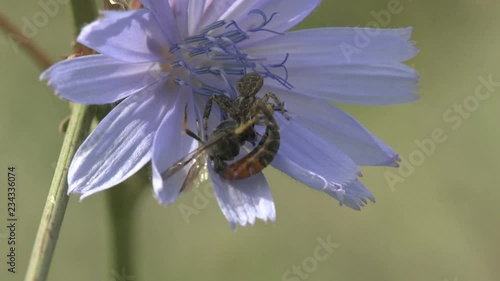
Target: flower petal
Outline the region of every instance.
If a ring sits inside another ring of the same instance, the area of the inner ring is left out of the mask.
[[[144,7],[153,13],[157,21],[163,30],[163,32],[167,37],[167,41],[172,45],[181,41],[181,36],[177,27],[177,23],[173,12],[171,8],[168,0],[140,0]]]
[[[195,1],[189,0],[188,7],[187,29],[187,34],[190,35],[194,35],[199,30],[204,26],[200,26],[200,22],[202,19],[206,3],[206,0],[201,0]]]
[[[416,100],[419,97],[413,93],[417,91],[418,75],[414,69],[402,64],[343,64],[321,65],[318,61],[307,67],[302,67],[288,66],[288,82],[294,87],[292,91],[299,94],[346,103],[370,105],[386,105],[391,104],[404,103]],[[284,87],[276,81],[267,79],[266,84],[266,88],[273,92],[281,91]]]
[[[188,18],[192,16],[193,15],[188,14],[188,7],[190,6],[190,2],[193,2],[193,0],[181,0],[183,1],[175,0],[169,0],[169,4],[170,6],[176,22],[181,38],[184,38],[188,36]],[[195,3],[199,5],[203,5],[203,1],[198,0],[194,0]]]
[[[169,45],[164,33],[153,15],[148,11],[143,9],[125,12],[107,11],[102,12],[105,16],[97,20],[83,28],[77,39],[80,43],[105,55],[126,62],[150,62],[163,60],[162,54],[168,51]]]
[[[241,0],[235,2],[221,17],[220,19],[235,20],[239,27],[245,30],[255,28],[257,24],[263,23],[263,19],[261,15],[252,11],[258,10],[266,15],[268,23],[263,27],[266,31],[252,33],[252,39],[250,42],[254,43],[270,37],[277,36],[276,32],[283,32],[288,30],[299,23],[313,11],[319,4],[322,0],[291,0],[285,1],[263,0],[255,1]],[[242,42],[240,46],[245,46],[246,42]],[[270,18],[275,12],[276,15]]]
[[[298,0],[280,1],[268,0],[260,9],[267,15],[269,16],[276,12],[278,13],[275,19],[269,22],[270,23],[264,27],[267,29],[279,32],[283,32],[288,30],[293,27],[299,23],[305,18],[315,9],[316,9],[321,2],[321,0]]]
[[[244,226],[248,223],[254,225],[256,217],[265,221],[269,220],[275,223],[276,217],[274,202],[271,192],[264,175],[260,173],[244,180],[232,181],[228,181],[220,177],[213,169],[212,165],[209,164],[208,167],[215,195],[222,211],[233,229],[239,224]]]
[[[135,173],[151,159],[151,148],[154,134],[167,110],[165,95],[144,91],[126,99],[106,116],[79,148],[74,157],[68,172],[69,193],[75,193],[82,194],[81,199],[100,191],[107,189],[120,183]]]
[[[293,116],[294,121],[308,129],[313,133],[326,140],[333,143],[345,153],[358,165],[364,165],[375,166],[384,165],[397,167],[398,155],[388,146],[370,132],[351,116],[336,106],[319,99],[299,95],[288,92],[283,93],[277,92],[278,96],[285,102],[285,106],[289,114]]]
[[[153,147],[152,165],[153,171],[153,185],[157,199],[163,204],[168,204],[173,203],[178,196],[189,167],[168,178],[164,178],[162,173],[179,160],[197,147],[197,142],[192,138],[185,134],[183,126],[184,112],[187,98],[192,95],[185,89],[181,90],[177,87],[174,93],[171,89],[167,89],[163,92],[167,92],[168,99],[167,104],[169,108],[154,138]],[[188,117],[195,117],[192,108],[188,112]],[[195,120],[197,118],[189,118],[191,119]],[[188,103],[193,106],[192,102]]]
[[[374,202],[374,198],[370,191],[359,182],[357,178],[361,174],[352,160],[334,145],[326,143],[324,139],[311,132],[294,117],[290,120],[286,120],[280,115],[275,115],[280,125],[281,141],[280,148],[271,165],[275,167],[293,178],[314,189],[325,192],[350,208],[358,210],[366,203],[366,198]]]
[[[344,204],[349,207],[355,210],[360,210],[363,206],[367,204],[366,198],[375,203],[375,199],[372,193],[360,182],[357,180],[348,184],[340,194],[337,190],[325,189],[325,192],[339,201],[341,205]]]
[[[312,188],[325,192],[338,199],[341,203],[345,203],[344,195],[348,186],[357,180],[361,174],[354,162],[341,150],[333,144],[328,142],[309,130],[294,119],[286,120],[282,116],[278,115],[276,117],[280,125],[281,139],[281,146],[271,165],[285,173],[296,180]]]
[[[198,13],[190,13],[190,21],[195,21],[191,26],[194,28],[190,28],[190,34],[193,34],[203,28],[216,21],[221,19],[221,15],[229,9],[237,0],[209,0],[197,1],[195,0],[190,2],[191,6],[197,6],[203,9],[203,14],[199,18],[195,18],[200,14]],[[200,5],[204,2],[204,6]]]
[[[52,66],[40,75],[40,79],[49,79],[48,84],[54,89],[57,94],[63,98],[77,103],[90,104],[102,104],[111,103],[117,101],[146,88],[157,82],[161,75],[167,76],[169,74],[152,70],[156,66],[149,63],[142,63],[134,64],[126,63],[100,55],[90,55],[62,61]]]
[[[284,54],[288,53],[289,55],[286,65],[297,67],[301,66],[306,67],[312,63],[321,65],[330,64],[328,65],[351,63],[355,64],[360,63],[379,63],[383,64],[403,62],[417,55],[418,49],[413,46],[414,42],[409,40],[413,28],[387,29],[357,28],[342,27],[340,28],[322,28],[301,30],[288,32],[281,36],[276,36],[258,44],[254,44],[245,49],[248,53],[256,57],[265,57],[269,60],[279,62],[283,60]]]
[[[275,116],[280,126],[281,144],[277,155],[271,164],[299,181],[307,181],[312,179],[316,179],[316,175],[320,175],[324,177],[335,185],[345,185],[357,179],[361,174],[354,161],[335,145],[327,141],[310,130],[292,117],[289,121],[277,113]],[[290,163],[295,163],[300,170],[295,170],[295,168],[288,169]]]

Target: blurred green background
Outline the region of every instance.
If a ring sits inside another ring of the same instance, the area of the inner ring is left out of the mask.
[[[275,224],[259,222],[254,226],[232,231],[214,199],[209,199],[207,206],[186,220],[180,210],[181,206],[194,206],[195,192],[187,193],[175,204],[167,207],[161,206],[153,199],[151,187],[141,197],[135,213],[134,245],[137,270],[131,280],[282,280],[284,272],[300,265],[305,275],[288,275],[289,280],[479,281],[500,280],[500,241],[500,210],[498,206],[500,173],[499,87],[493,89],[492,95],[460,118],[461,124],[454,129],[442,116],[472,98],[482,76],[500,82],[500,16],[500,2],[493,0],[471,1],[419,1],[403,0],[401,13],[392,15],[387,27],[413,26],[419,55],[409,63],[421,74],[420,100],[410,104],[380,107],[343,106],[368,128],[396,150],[406,161],[419,150],[415,142],[430,138],[434,129],[442,129],[447,139],[421,160],[411,173],[401,174],[401,182],[390,184],[384,179],[388,172],[398,176],[398,169],[363,167],[363,181],[376,196],[377,203],[369,205],[359,212],[340,206],[330,197],[301,185],[274,169],[265,169],[276,202],[277,220]],[[1,207],[6,203],[6,169],[9,164],[17,167],[18,187],[17,274],[8,273],[5,258],[7,247],[5,239],[6,227],[0,227],[0,280],[23,280],[27,264],[63,137],[58,131],[58,124],[69,112],[68,105],[53,95],[51,89],[37,79],[41,71],[24,53],[15,50],[5,36],[0,36],[0,87],[3,99],[0,105],[0,129]],[[71,197],[48,280],[97,281],[119,280],[121,269],[111,268],[109,261],[109,228],[104,194],[97,194],[80,203],[75,195]],[[376,18],[372,15],[386,9],[390,0],[362,1],[326,1],[297,28],[333,26],[365,26]],[[45,49],[55,61],[71,53],[72,26],[67,7],[61,5],[61,10],[39,29],[33,40]],[[22,26],[24,17],[30,18],[41,9],[37,1],[4,1],[2,11],[14,23]],[[339,246],[307,273],[302,264],[310,268],[315,249],[321,245],[317,239],[330,240]],[[6,207],[0,210],[1,225],[6,224]]]

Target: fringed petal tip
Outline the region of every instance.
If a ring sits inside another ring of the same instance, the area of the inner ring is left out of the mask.
[[[398,154],[394,153],[392,160],[392,162],[386,164],[382,164],[382,165],[397,168],[399,167],[399,163],[401,162],[401,159]]]
[[[108,188],[102,189],[98,189],[91,191],[82,193],[74,192],[68,192],[68,197],[70,194],[74,194],[79,195],[78,202],[81,202],[88,197],[96,193],[104,190],[110,188],[109,186]]]
[[[235,209],[229,210],[228,206],[223,208],[222,205],[223,203],[219,202],[221,209],[233,231],[235,231],[238,224],[239,226],[245,227],[249,225],[254,225],[257,219],[258,219],[267,223],[269,221],[275,224],[276,218],[276,213],[273,201],[262,199],[260,199],[259,202],[233,202]],[[243,204],[237,207],[235,205],[239,204]]]
[[[255,225],[256,221],[257,220],[247,221],[240,221],[228,220],[228,222],[230,226],[233,231],[236,231],[238,225],[240,225],[242,227],[246,227],[250,225],[252,226]],[[269,222],[275,225],[276,219],[275,213],[274,216],[270,217],[271,216],[263,217],[256,217],[265,223],[267,224]]]
[[[257,219],[268,221],[275,222],[276,218],[276,214],[274,202],[270,189],[264,175],[260,173],[249,178],[236,181],[228,181],[220,177],[213,169],[212,165],[207,165],[214,190],[215,195],[221,210],[228,221],[233,231],[238,224],[245,227],[248,224],[253,225]]]
[[[383,161],[378,163],[374,163],[367,166],[385,166],[392,167],[396,168],[399,167],[399,163],[401,160],[398,154],[397,154],[391,150],[386,153],[392,157],[386,159]]]
[[[323,190],[328,194],[334,198],[339,201],[340,206],[344,205],[350,208],[358,211],[368,203],[367,199],[374,203],[375,203],[375,199],[372,193],[360,182],[357,180],[344,186],[338,186],[335,188],[330,188]]]

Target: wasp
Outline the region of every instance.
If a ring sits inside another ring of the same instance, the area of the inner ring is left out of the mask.
[[[182,187],[181,191],[197,179],[200,172],[206,169],[206,163],[203,156],[208,156],[212,163],[215,171],[224,178],[230,180],[239,180],[247,178],[260,172],[271,163],[279,149],[280,143],[279,127],[273,115],[274,111],[280,111],[288,120],[289,118],[282,102],[272,93],[266,93],[262,99],[255,96],[263,86],[263,77],[257,73],[250,73],[243,76],[239,81],[237,87],[239,95],[235,100],[223,95],[212,95],[207,102],[203,116],[204,140],[188,128],[187,115],[186,110],[184,116],[184,129],[186,134],[200,142],[200,146],[177,162],[163,173],[163,178],[169,177],[190,163],[194,162],[189,171]],[[205,135],[208,129],[208,121],[214,101],[220,109],[230,116],[218,125],[209,136]],[[238,156],[241,148],[247,141],[255,146],[247,155],[231,164],[226,163]],[[255,145],[258,134],[255,129],[255,125],[266,126],[265,131],[257,145]],[[272,98],[275,104],[268,102]]]

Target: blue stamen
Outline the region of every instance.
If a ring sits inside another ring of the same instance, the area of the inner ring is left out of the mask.
[[[174,44],[169,50],[170,53],[173,53],[181,48],[179,46],[178,44]]]
[[[177,61],[171,64],[170,65],[171,67],[176,68],[181,66],[180,61]]]
[[[217,38],[214,37],[209,35],[205,35],[205,39],[207,40],[211,43],[215,43],[217,42]]]
[[[210,67],[210,71],[209,69],[210,73],[211,73],[215,75],[220,76],[220,70],[216,67]]]
[[[268,65],[269,67],[274,68],[283,68],[283,69],[285,73],[285,78],[282,80],[287,84],[283,84],[283,83],[281,84],[289,89],[293,88],[293,86],[289,83],[287,82],[288,78],[288,71],[286,66],[285,65],[286,62],[289,56],[289,53],[286,53],[286,57],[285,58],[281,63],[277,64],[272,64]]]
[[[201,74],[211,73],[210,68],[211,67],[202,67],[204,68],[200,68],[194,69],[194,71],[195,73],[200,75]]]
[[[232,26],[234,26],[237,30],[239,32],[242,34],[246,34],[247,33],[243,31],[237,24],[234,20],[231,20],[231,22],[225,26],[226,29]]]
[[[197,48],[199,49],[194,48],[192,49],[195,49],[187,54],[191,57],[197,56],[203,54],[209,55],[210,51],[212,51],[212,49],[208,48]]]
[[[229,75],[233,75],[240,76],[246,74],[246,68],[240,68],[242,67],[236,68],[227,68],[225,67],[224,69],[227,74]]]
[[[190,36],[185,38],[183,42],[188,44],[193,43],[206,41],[206,39],[207,35],[203,34],[199,34],[199,35]]]
[[[175,83],[180,86],[189,86],[189,83],[179,79],[174,79],[174,83]]]
[[[247,34],[246,33],[242,33],[238,30],[233,30],[224,33],[218,36],[218,38],[225,39],[223,38],[227,38],[236,45],[238,43],[249,38]]]
[[[223,20],[217,21],[203,28],[198,34],[187,37],[181,42],[173,45],[170,49],[170,53],[174,54],[178,61],[171,64],[171,67],[182,67],[189,71],[189,75],[188,82],[191,78],[198,77],[201,75],[210,74],[222,77],[226,85],[226,90],[219,89],[206,85],[199,87],[195,87],[191,85],[186,81],[176,80],[176,84],[189,87],[195,92],[207,96],[213,94],[224,94],[232,98],[236,98],[238,94],[234,86],[229,81],[228,76],[240,76],[245,74],[249,71],[259,72],[263,77],[273,79],[288,89],[294,88],[288,81],[289,76],[286,64],[289,56],[288,52],[282,62],[273,64],[266,63],[267,59],[264,57],[254,57],[242,51],[238,44],[250,38],[251,34],[263,31],[280,35],[284,34],[266,28],[278,13],[272,13],[269,17],[261,10],[256,9],[249,12],[248,15],[257,15],[261,17],[257,27],[244,30],[233,20],[227,22]],[[209,60],[219,62],[216,67],[210,67],[205,63],[201,63],[202,67],[196,67],[188,60],[183,57],[187,54],[191,58],[201,55],[205,55]],[[283,68],[284,77],[274,73],[279,68]]]
[[[274,12],[268,20],[266,14],[261,10],[256,9],[249,12],[248,15],[255,14],[257,14],[261,16],[262,17],[262,21],[260,25],[258,27],[251,29],[247,30],[251,32],[265,31],[273,33],[279,35],[284,35],[284,33],[277,32],[272,30],[262,28],[264,27],[271,22],[272,18],[279,13],[275,12]]]
[[[269,77],[270,78],[277,81],[278,82],[288,89],[292,89],[294,87],[288,81],[270,71],[268,67],[266,65],[259,63],[260,67],[262,67],[265,71],[265,72],[254,70],[254,71],[258,72],[265,78]]]
[[[207,26],[200,31],[200,34],[207,34],[209,31],[214,30],[227,24],[226,23],[224,20],[219,20]]]

